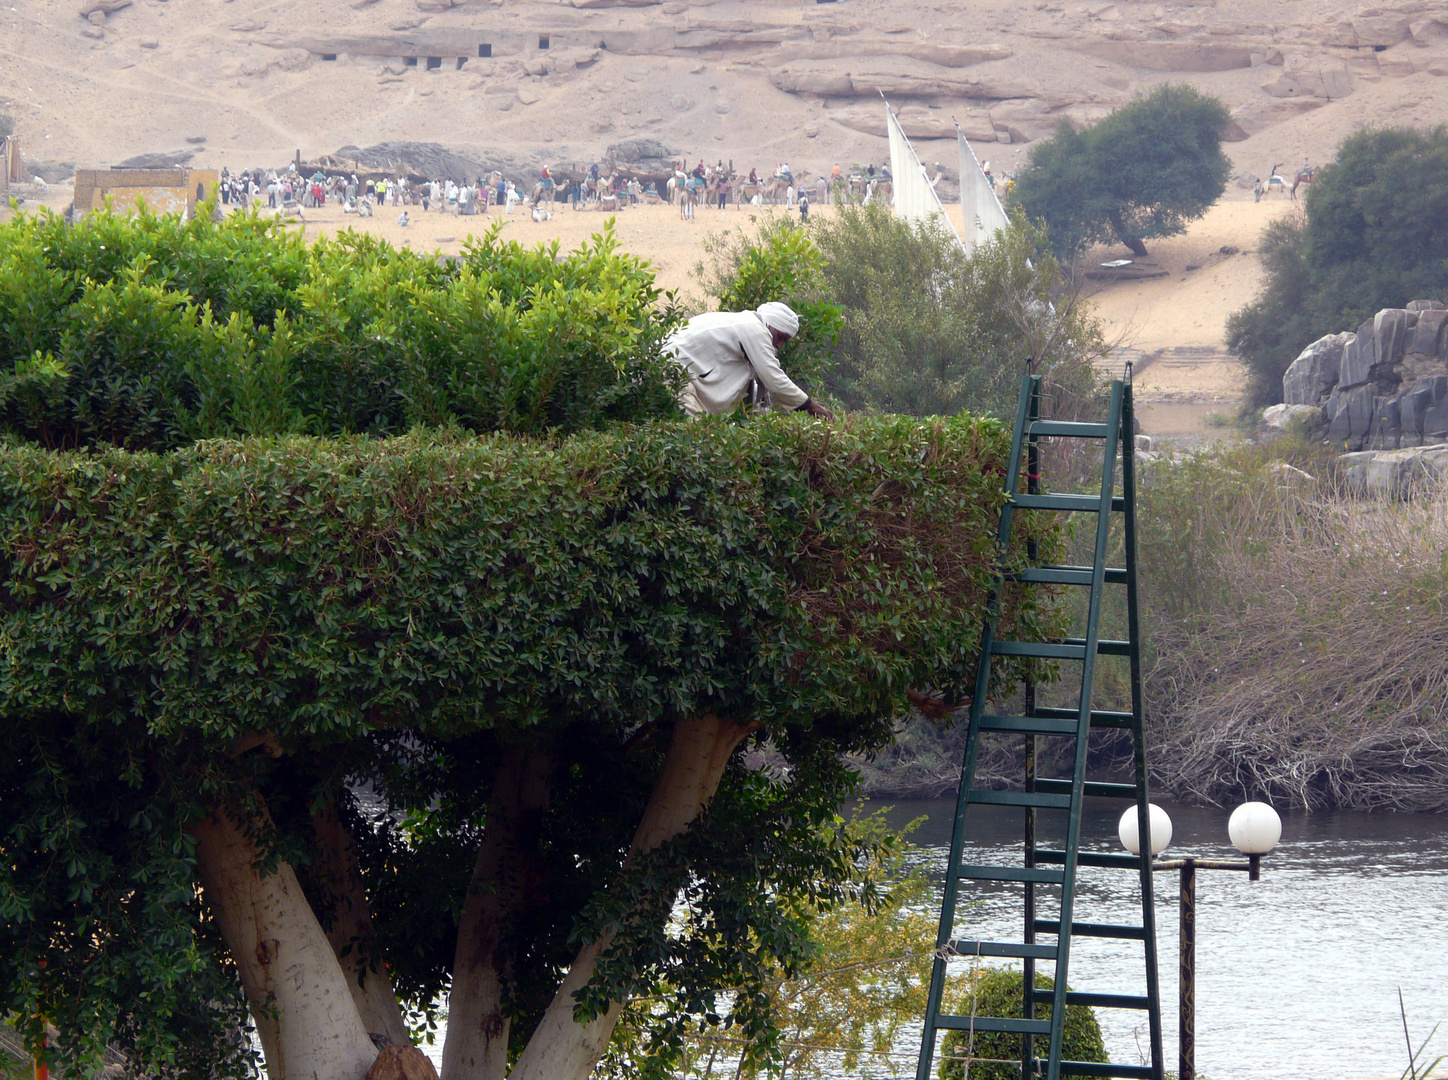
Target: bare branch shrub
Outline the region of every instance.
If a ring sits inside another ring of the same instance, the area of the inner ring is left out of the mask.
[[[1302,479],[1272,461],[1274,452],[1253,448],[1168,463],[1148,472],[1142,493],[1142,580],[1155,659],[1148,678],[1149,712],[1154,728],[1152,760],[1157,782],[1178,799],[1219,804],[1242,797],[1265,797],[1298,806],[1433,811],[1448,809],[1448,615],[1443,598],[1448,579],[1448,484],[1422,486],[1403,501],[1352,497],[1334,481],[1330,462],[1298,462],[1323,479]]]

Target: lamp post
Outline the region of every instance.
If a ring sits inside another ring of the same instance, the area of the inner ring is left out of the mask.
[[[1154,804],[1150,806],[1150,824],[1152,867],[1153,871],[1178,870],[1180,874],[1179,1023],[1179,1080],[1195,1080],[1194,1049],[1195,953],[1195,878],[1197,869],[1247,871],[1252,882],[1260,879],[1260,858],[1275,847],[1281,835],[1281,819],[1274,809],[1263,802],[1247,802],[1237,808],[1229,819],[1228,832],[1232,845],[1249,858],[1244,862],[1189,857],[1156,861],[1154,857],[1165,850],[1172,838],[1172,825],[1166,812]],[[1131,807],[1120,818],[1118,833],[1123,846],[1133,854],[1141,855],[1137,808]]]

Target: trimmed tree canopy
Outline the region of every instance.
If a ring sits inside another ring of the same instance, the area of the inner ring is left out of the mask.
[[[1143,240],[1183,233],[1186,223],[1203,215],[1225,190],[1231,166],[1220,144],[1230,120],[1225,104],[1186,85],[1167,84],[1117,110],[1096,124],[1082,130],[1065,120],[1052,138],[1034,144],[1016,185],[1015,197],[1031,218],[1044,220],[1055,249],[1067,258],[1089,243],[1119,241],[1141,257],[1147,253]]]
[[[328,927],[346,890],[326,877],[318,805],[353,833],[369,922],[338,946],[388,964],[411,1005],[425,1010],[452,983],[449,1041],[479,1025],[458,1002],[462,938],[471,933],[469,875],[491,858],[524,858],[532,886],[475,918],[500,929],[488,958],[515,1076],[584,1075],[534,1051],[610,1025],[616,1002],[666,983],[676,998],[659,1019],[662,1054],[670,1019],[719,1009],[759,1039],[770,1031],[760,1001],[740,993],[729,1011],[714,996],[808,950],[783,897],[792,887],[838,897],[855,854],[824,827],[849,782],[835,755],[881,744],[911,685],[960,694],[969,683],[982,608],[996,578],[992,539],[1009,436],[995,420],[871,421],[836,429],[792,417],[657,426],[545,444],[414,435],[388,440],[210,442],[166,455],[0,450],[4,668],[0,673],[6,858],[0,872],[11,908],[0,953],[0,986],[8,1009],[58,1026],[58,1054],[82,1060],[107,1039],[120,1042],[142,1067],[186,1066],[178,1046],[226,1048],[239,1003],[226,989],[235,962],[254,1015],[267,999],[224,909],[223,841],[281,869],[301,865],[308,901]],[[721,748],[712,786],[693,795],[673,781],[680,742]],[[1002,608],[1015,636],[1036,637],[1056,628],[1040,591],[1013,591]],[[792,775],[773,781],[742,769],[735,747],[768,736],[786,751]],[[362,778],[392,814],[369,826],[345,784]],[[254,835],[196,822],[217,805]],[[690,904],[683,934],[668,921],[679,896]],[[204,908],[187,886],[196,872],[207,885]],[[1050,529],[1038,535],[1044,557],[1058,545]],[[519,841],[510,814],[532,822]]]

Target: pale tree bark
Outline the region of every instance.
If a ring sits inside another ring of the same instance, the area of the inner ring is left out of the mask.
[[[220,809],[191,827],[204,898],[236,963],[262,1039],[270,1080],[363,1080],[378,1054],[360,1018],[335,955],[289,864],[278,862],[275,872],[263,876],[257,868],[262,856],[255,843],[228,813]]]
[[[547,755],[514,747],[503,754],[491,796],[483,839],[462,910],[448,1006],[448,1029],[444,1046],[442,1076],[446,1080],[502,1080],[506,1076],[510,1024],[502,1009],[505,983],[509,973],[504,948],[509,922],[529,893],[530,870],[535,864],[537,820],[547,804],[552,761]]]
[[[681,834],[702,812],[716,792],[734,748],[756,728],[711,715],[682,718],[675,725],[669,747],[648,804],[630,846],[629,860]],[[586,1080],[602,1056],[623,1009],[617,1001],[587,1025],[574,1021],[575,994],[587,984],[612,939],[606,935],[581,948],[510,1076],[510,1080]]]
[[[366,954],[375,937],[354,838],[337,814],[335,804],[327,803],[312,819],[318,847],[317,875],[321,884],[330,889],[335,899],[333,918],[325,933],[335,953],[362,1023],[369,1034],[381,1034],[390,1043],[412,1045],[393,987],[384,967],[368,968]]]

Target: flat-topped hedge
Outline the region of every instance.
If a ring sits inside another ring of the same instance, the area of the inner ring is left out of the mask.
[[[198,730],[229,736],[253,728],[300,734],[414,724],[445,731],[579,709],[626,724],[707,707],[771,726],[830,711],[888,717],[900,711],[906,686],[967,687],[984,603],[996,579],[994,538],[1008,434],[993,420],[863,420],[832,428],[793,417],[764,417],[747,424],[644,425],[554,442],[417,433],[389,440],[286,438],[204,442],[169,454],[0,448],[0,573],[5,593],[0,712],[51,710],[144,720],[152,732]],[[1005,608],[1027,637],[1055,616],[1041,591],[1018,591]],[[1037,536],[1048,549],[1057,535],[1048,527]]]

